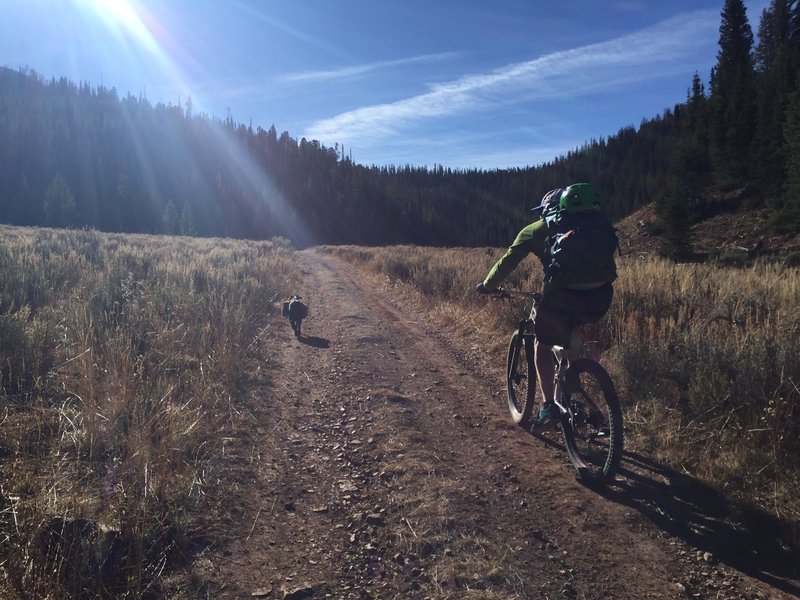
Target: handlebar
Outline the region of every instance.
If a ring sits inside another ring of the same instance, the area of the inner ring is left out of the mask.
[[[481,292],[495,299],[508,299],[514,297],[518,297],[528,299],[532,299],[536,304],[542,299],[542,294],[537,292],[531,292],[516,290],[511,290],[500,287],[493,290],[488,290]]]

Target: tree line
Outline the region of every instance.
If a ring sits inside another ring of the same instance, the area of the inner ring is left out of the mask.
[[[571,181],[592,180],[606,192],[609,210],[618,217],[649,201],[665,175],[676,120],[670,111],[606,139],[594,140],[545,165],[525,169],[467,170],[405,166],[367,166],[356,164],[337,147],[330,149],[313,140],[294,139],[286,131],[279,135],[274,126],[266,130],[192,112],[192,105],[151,104],[145,97],[119,96],[115,90],[62,79],[45,80],[33,71],[0,70],[0,216],[8,224],[89,227],[110,231],[180,234],[260,239],[283,235],[301,246],[315,243],[473,245],[502,245],[529,217],[528,212],[546,190]]]
[[[654,201],[673,240],[678,238],[684,225],[714,210],[721,193],[746,186],[756,190],[752,202],[765,202],[783,216],[800,212],[800,101],[798,97],[798,0],[774,0],[762,17],[756,49],[742,0],[726,0],[722,13],[718,61],[711,75],[709,94],[697,73],[685,102],[606,138],[595,139],[545,164],[526,168],[488,170],[406,166],[367,166],[354,163],[342,149],[282,133],[194,112],[191,99],[182,104],[151,103],[144,96],[120,96],[115,89],[53,78],[48,80],[29,70],[0,69],[0,220],[9,224],[96,228],[101,230],[264,239],[280,235],[301,246],[319,243],[457,245],[504,245],[530,216],[528,212],[546,190],[580,180],[596,183],[613,218],[618,218]],[[796,225],[800,217],[780,221]]]
[[[772,210],[772,225],[787,232],[800,232],[800,2],[796,0],[772,0],[760,17],[757,45],[742,0],[725,0],[722,11],[717,61],[709,76],[708,89],[696,72],[684,103],[676,107],[677,135],[670,157],[669,175],[664,193],[656,198],[658,211],[667,230],[668,253],[678,255],[689,248],[687,226],[723,208],[732,197],[747,208],[765,207]]]

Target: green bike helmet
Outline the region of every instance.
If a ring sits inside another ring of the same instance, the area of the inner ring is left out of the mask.
[[[569,186],[562,192],[559,204],[560,209],[568,213],[576,212],[599,211],[600,207],[599,194],[591,184],[587,183],[577,183]]]

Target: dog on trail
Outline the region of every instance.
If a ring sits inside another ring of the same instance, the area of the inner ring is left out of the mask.
[[[296,337],[301,337],[301,328],[302,320],[308,316],[308,306],[302,302],[302,297],[298,295],[294,295],[288,300],[283,302],[282,316],[288,317],[293,331]]]

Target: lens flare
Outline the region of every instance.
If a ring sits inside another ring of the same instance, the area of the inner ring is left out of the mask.
[[[193,93],[181,65],[186,67],[192,59],[187,54],[178,34],[170,28],[170,23],[161,21],[156,13],[138,0],[77,0],[78,4],[111,33],[132,64],[147,62],[150,69],[156,67],[158,79],[167,82],[179,92],[192,96],[192,105],[200,111],[204,111],[202,98]],[[241,190],[244,201],[249,203],[252,214],[257,215],[267,211],[273,220],[281,225],[280,229],[301,246],[314,244],[314,238],[301,215],[297,215],[291,204],[274,183],[266,168],[244,146],[232,122],[226,125],[219,122],[212,129],[211,143],[225,163],[224,170],[232,174]],[[147,141],[143,140],[132,115],[124,114],[135,154],[144,174],[157,170],[149,153]],[[163,205],[166,200],[159,189],[148,189],[148,195],[154,204]],[[195,71],[202,72],[202,66],[193,64],[188,72]],[[192,156],[192,149],[185,148],[186,156]],[[209,193],[213,195],[214,186],[209,184]],[[186,118],[191,118],[187,109]]]
[[[143,50],[158,62],[159,66],[171,76],[175,76],[174,67],[169,61],[158,42],[154,31],[158,30],[157,20],[153,18],[144,7],[129,0],[79,0],[79,4],[105,25],[108,30],[115,35],[118,41],[130,49]]]

